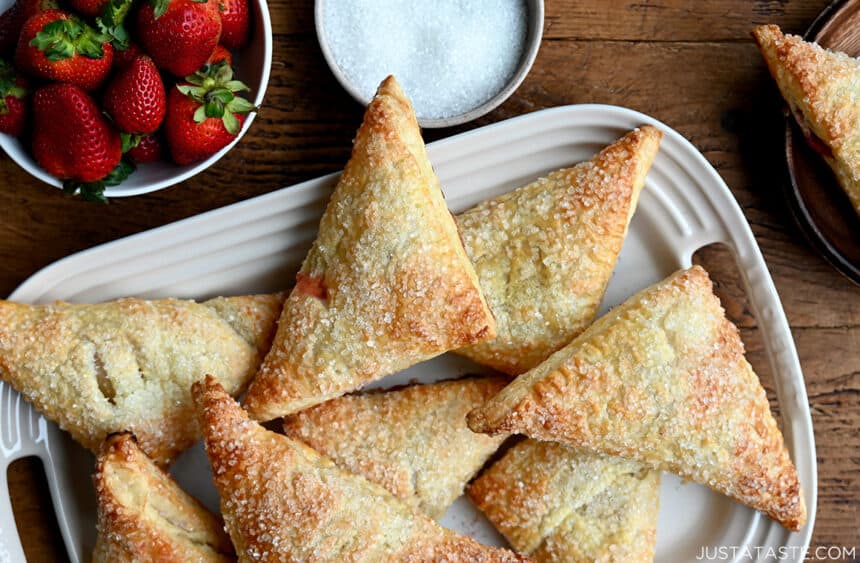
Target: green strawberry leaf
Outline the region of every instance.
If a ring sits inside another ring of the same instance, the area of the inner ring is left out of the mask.
[[[77,53],[85,57],[93,59],[100,59],[104,56],[103,43],[110,39],[87,26],[85,31],[79,36],[76,48]]]
[[[115,186],[120,184],[132,174],[137,169],[134,163],[126,159],[122,159],[117,165],[106,177],[101,180],[106,186]]]
[[[82,182],[66,181],[63,185],[63,191],[68,194],[80,196],[82,200],[96,203],[107,204],[108,200],[104,195],[105,184],[101,181],[91,182]]]
[[[125,20],[132,5],[132,0],[110,0],[104,7],[101,15],[96,20],[97,27],[103,35],[109,37],[115,48],[119,50],[125,50],[129,44],[129,35],[124,25]]]
[[[231,66],[224,60],[219,61],[213,65],[214,70],[214,74],[213,78],[219,83],[226,83],[232,80],[233,76],[233,71]]]
[[[201,104],[195,111],[193,116],[193,120],[197,123],[203,123],[206,119],[205,106]]]
[[[150,6],[152,7],[155,19],[159,18],[165,13],[168,8],[170,4],[170,0],[150,0]]]
[[[226,130],[232,135],[237,135],[239,131],[240,127],[239,121],[231,111],[225,111],[222,118],[222,121]]]
[[[233,113],[246,114],[253,111],[256,111],[258,108],[246,99],[239,97],[236,97],[227,104],[227,110],[233,112]]]
[[[208,95],[210,99],[216,99],[225,104],[228,103],[234,99],[234,94],[228,90],[224,88],[219,88],[211,91]]]
[[[206,118],[207,117],[221,118],[224,114],[224,104],[220,100],[216,99],[209,99],[204,105]]]
[[[90,58],[99,59],[104,56],[102,44],[107,41],[108,37],[96,31],[76,18],[71,19],[61,19],[46,23],[29,43],[44,53],[47,59],[55,62],[73,57],[77,54]]]
[[[130,150],[138,146],[141,141],[143,137],[142,135],[133,134],[122,132],[120,133],[121,143],[121,152],[124,154]]]
[[[93,182],[89,182],[65,181],[63,185],[63,192],[74,195],[77,194],[85,201],[107,204],[108,201],[104,194],[105,188],[109,186],[116,186],[123,182],[136,168],[134,164],[126,159],[122,159],[110,173],[100,180]]]
[[[246,91],[250,91],[250,88],[242,82],[238,80],[230,80],[224,84],[224,87],[233,92]]]

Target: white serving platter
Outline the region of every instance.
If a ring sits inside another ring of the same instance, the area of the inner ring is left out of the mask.
[[[724,546],[735,551],[737,560],[765,560],[770,549],[784,548],[782,561],[801,561],[811,535],[816,515],[817,471],[813,433],[803,377],[785,315],[766,265],[742,212],[724,182],[693,145],[671,129],[646,115],[613,106],[577,105],[536,112],[430,144],[429,153],[452,210],[459,212],[482,200],[507,192],[548,172],[587,159],[628,130],[645,123],[657,126],[666,134],[647,181],[602,308],[603,312],[642,288],[689,264],[695,250],[718,241],[733,250],[765,343],[782,416],[781,427],[798,472],[809,511],[809,521],[802,531],[792,534],[759,513],[699,486],[665,474],[661,490],[656,561],[676,563],[696,560],[702,548]],[[333,174],[79,253],[59,261],[32,276],[9,297],[15,301],[41,303],[59,299],[75,302],[97,302],[125,296],[203,298],[285,289],[291,282],[314,236],[320,216],[338,175]],[[6,466],[17,458],[34,454],[43,460],[61,531],[72,562],[89,560],[95,539],[94,494],[90,478],[94,458],[29,406],[16,392],[0,382],[0,484],[6,486]],[[204,453],[199,445],[179,458],[171,470],[182,486],[215,510],[218,502]],[[457,357],[445,355],[378,382],[383,388],[412,379],[430,381],[482,370]],[[505,542],[463,497],[444,516],[441,523],[497,546]],[[23,561],[23,557],[7,494],[0,496],[0,561]]]

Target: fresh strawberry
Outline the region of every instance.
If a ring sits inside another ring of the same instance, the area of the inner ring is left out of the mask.
[[[212,65],[207,64],[198,72],[187,77],[185,82],[171,89],[168,98],[168,108],[165,123],[165,131],[172,159],[178,164],[187,164],[208,158],[235,139],[240,130],[246,114],[256,109],[249,101],[236,95],[239,91],[248,90],[247,86],[233,79],[232,68],[223,61]]]
[[[162,147],[161,142],[156,135],[151,134],[138,138],[136,144],[127,151],[127,156],[134,162],[138,164],[145,164],[161,160],[162,156]]]
[[[167,70],[179,78],[195,72],[203,66],[212,54],[218,42],[221,32],[221,18],[216,0],[150,0],[142,5],[138,13],[138,34],[143,47],[155,62],[158,67]]]
[[[106,87],[103,100],[103,108],[113,119],[120,131],[135,134],[146,134],[154,132],[160,127],[166,112],[166,94],[158,69],[148,56],[141,55],[127,67],[119,71]]]
[[[212,54],[209,58],[207,62],[211,64],[217,63],[225,60],[227,65],[232,66],[233,63],[232,56],[228,49],[223,46],[223,45],[218,44]]]
[[[230,48],[238,49],[244,47],[247,43],[250,32],[249,11],[248,0],[220,0],[221,4],[221,16],[222,24],[221,43]]]
[[[16,50],[16,63],[19,68],[33,75],[44,79],[75,84],[86,90],[93,90],[99,87],[109,73],[113,58],[113,49],[107,36],[97,32],[78,18],[60,10],[50,10],[32,17],[25,22]]]
[[[26,105],[27,85],[25,80],[16,74],[12,66],[0,58],[0,131],[14,136],[19,136],[23,130],[26,119]]]
[[[116,69],[121,69],[126,67],[139,56],[145,54],[139,45],[135,43],[129,43],[125,50],[115,49],[114,54],[114,65]]]
[[[59,8],[56,0],[17,0],[11,7],[0,15],[0,54],[5,55],[10,54],[14,49],[19,37],[21,29],[25,21],[31,17],[46,10]]]
[[[60,83],[44,86],[36,91],[33,97],[33,153],[36,160],[47,172],[61,179],[82,182],[93,182],[102,179],[116,167],[121,158],[120,136],[101,112],[94,100],[78,86]]]

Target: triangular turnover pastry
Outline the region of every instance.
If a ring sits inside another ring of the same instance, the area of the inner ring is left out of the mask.
[[[662,133],[652,126],[644,126],[627,134],[591,159],[571,168],[559,170],[514,191],[481,203],[458,216],[465,247],[474,264],[483,291],[497,324],[497,337],[457,351],[480,363],[512,375],[523,373],[569,342],[593,321],[610,279],[647,173],[657,152]]]
[[[574,341],[535,368],[522,375],[490,401],[469,414],[468,423],[472,430],[491,433],[520,432],[534,438],[564,442],[578,448],[635,460],[705,485],[763,512],[793,531],[805,524],[806,512],[797,475],[769,406],[764,389],[746,359],[737,328],[726,318],[706,271],[694,265],[635,295],[595,322]]]
[[[529,554],[538,562],[651,562],[654,556],[659,495],[660,473],[637,462],[576,451],[560,443],[526,439],[513,447],[468,487],[468,495],[518,552]]]
[[[382,486],[399,498],[413,505],[432,518],[439,518],[462,493],[466,484],[496,451],[506,437],[493,437],[472,432],[466,425],[466,414],[489,399],[505,385],[505,379],[492,377],[469,378],[346,396],[334,399],[286,418],[283,425],[286,435],[304,442],[348,471],[358,474]]]
[[[499,562],[524,560],[508,551],[484,546],[469,538],[443,528],[378,485],[338,468],[332,461],[300,442],[268,430],[253,421],[211,376],[193,386],[199,422],[221,500],[222,513],[240,560],[322,561],[456,561]]]
[[[94,452],[109,433],[133,431],[142,449],[160,465],[166,465],[200,437],[194,425],[190,386],[203,373],[212,372],[233,395],[242,392],[256,371],[270,343],[283,299],[283,294],[242,297],[218,298],[201,303],[171,299],[148,301],[131,298],[91,305],[59,303],[35,306],[0,300],[0,376],[83,446]]]
[[[777,25],[765,25],[754,28],[753,34],[766,61],[770,71],[811,146],[825,159],[834,171],[839,183],[850,199],[855,211],[860,212],[860,100],[860,61],[843,53],[826,50],[817,44],[806,42],[796,35],[784,35]]]
[[[438,181],[428,159],[411,103],[391,76],[381,84],[356,135],[352,153],[321,220],[318,236],[303,264],[295,285],[284,306],[273,345],[251,386],[244,404],[254,419],[268,420],[307,408],[439,354],[495,336],[495,323],[480,290],[472,264],[464,250],[453,215],[449,213]]]
[[[98,536],[93,558],[94,563],[112,563],[125,561],[198,562],[226,563],[235,560],[233,547],[223,527],[223,522],[181,489],[167,473],[154,464],[139,448],[131,434],[123,433],[108,437],[101,447],[94,476],[98,507]]]

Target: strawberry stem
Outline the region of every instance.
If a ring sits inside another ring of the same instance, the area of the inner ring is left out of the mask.
[[[231,135],[239,134],[240,123],[235,114],[245,114],[258,109],[252,103],[236,94],[242,91],[250,91],[247,85],[233,78],[233,70],[227,62],[222,60],[214,63],[206,63],[200,70],[184,78],[188,84],[176,85],[180,92],[201,104],[195,112],[193,118],[196,123],[201,123],[207,118],[221,118],[225,128]]]
[[[92,28],[77,18],[73,17],[69,19],[58,19],[44,25],[41,29],[29,43],[44,53],[47,59],[51,61],[58,61],[73,57],[77,54],[93,59],[101,59],[104,55],[102,44],[110,39]]]
[[[105,188],[109,186],[116,186],[123,182],[136,168],[132,162],[126,159],[122,159],[110,173],[100,180],[93,182],[81,182],[70,180],[65,181],[63,185],[63,192],[74,195],[77,194],[85,201],[105,204],[109,202],[104,193]]]
[[[101,16],[96,19],[96,23],[102,34],[111,38],[111,41],[115,48],[121,51],[125,50],[129,44],[129,35],[124,25],[124,22],[132,5],[132,0],[110,0],[103,9]]]

